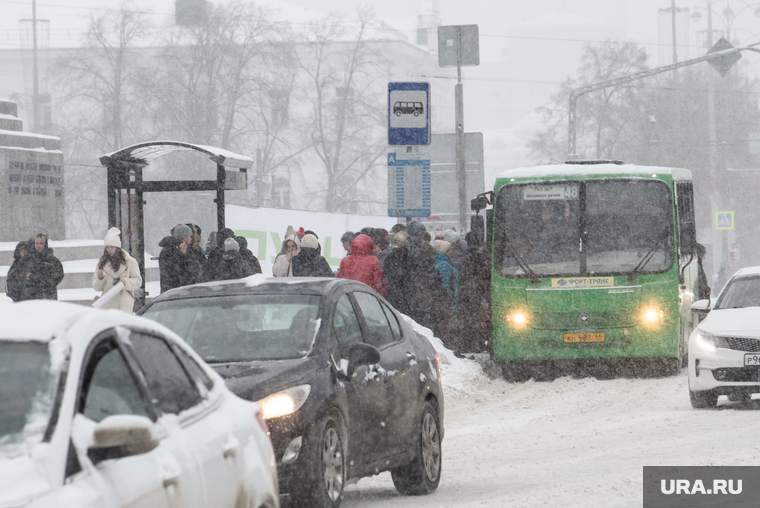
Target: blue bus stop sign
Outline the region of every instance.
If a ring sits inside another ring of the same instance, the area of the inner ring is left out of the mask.
[[[391,82],[388,86],[388,144],[392,146],[430,145],[430,87],[428,82]]]

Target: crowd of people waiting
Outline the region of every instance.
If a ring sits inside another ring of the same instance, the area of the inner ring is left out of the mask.
[[[317,235],[311,231],[289,227],[273,267],[273,275],[277,277],[337,277],[356,280],[366,284],[380,293],[398,310],[423,325],[432,329],[454,353],[483,351],[489,336],[490,324],[489,296],[490,292],[490,265],[483,239],[474,233],[468,233],[463,240],[457,231],[448,230],[433,239],[424,226],[417,221],[406,224],[396,224],[390,232],[382,228],[364,228],[359,233],[347,232],[340,238],[347,255],[341,261],[339,269],[334,274],[322,255]]]
[[[273,276],[278,277],[337,277],[360,281],[379,292],[399,311],[432,330],[455,352],[483,351],[490,327],[490,274],[489,257],[481,237],[471,232],[463,240],[458,232],[449,230],[433,238],[421,223],[413,221],[406,224],[396,224],[390,232],[382,228],[364,228],[359,233],[347,232],[340,238],[346,254],[335,273],[322,255],[318,235],[313,231],[288,227],[281,248],[273,263]],[[262,272],[259,261],[247,246],[247,240],[227,228],[210,234],[207,248],[203,247],[201,227],[193,224],[178,224],[160,242],[159,268],[161,292],[200,282],[238,279]],[[33,239],[18,243],[7,278],[7,295],[14,301],[34,299],[57,299],[57,286],[63,279],[63,266],[49,247],[46,235],[40,234]],[[104,252],[97,264],[91,285],[103,297],[116,286],[120,289],[101,306],[132,312],[136,299],[135,292],[143,285],[137,261],[122,249],[119,229],[111,227],[104,240]]]
[[[230,228],[224,228],[209,235],[209,245],[204,249],[202,245],[202,231],[199,226],[192,224],[178,224],[158,243],[162,249],[159,256],[160,284],[162,293],[171,289],[201,282],[239,279],[262,272],[258,258],[247,248],[247,240],[241,236],[236,236]]]

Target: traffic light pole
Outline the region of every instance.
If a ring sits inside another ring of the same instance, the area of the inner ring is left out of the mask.
[[[715,62],[728,56],[732,56],[746,50],[760,52],[760,49],[753,47],[760,45],[760,43],[756,43],[748,46],[737,48],[731,48],[723,50],[711,52],[701,57],[683,61],[637,73],[592,84],[572,90],[569,97],[568,126],[568,155],[576,155],[576,110],[577,100],[581,97],[589,93],[611,87],[617,86],[674,70],[683,67],[689,66],[706,61],[711,61]]]

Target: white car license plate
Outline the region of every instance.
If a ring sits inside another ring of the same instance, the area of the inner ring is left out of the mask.
[[[744,365],[747,366],[760,366],[760,353],[748,353],[744,355]]]

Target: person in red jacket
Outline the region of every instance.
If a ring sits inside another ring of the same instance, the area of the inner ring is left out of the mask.
[[[366,284],[386,297],[385,288],[383,284],[383,271],[380,262],[376,257],[372,255],[373,245],[372,239],[368,235],[360,234],[351,242],[351,254],[342,259],[337,274],[338,278],[344,278],[358,281]]]

